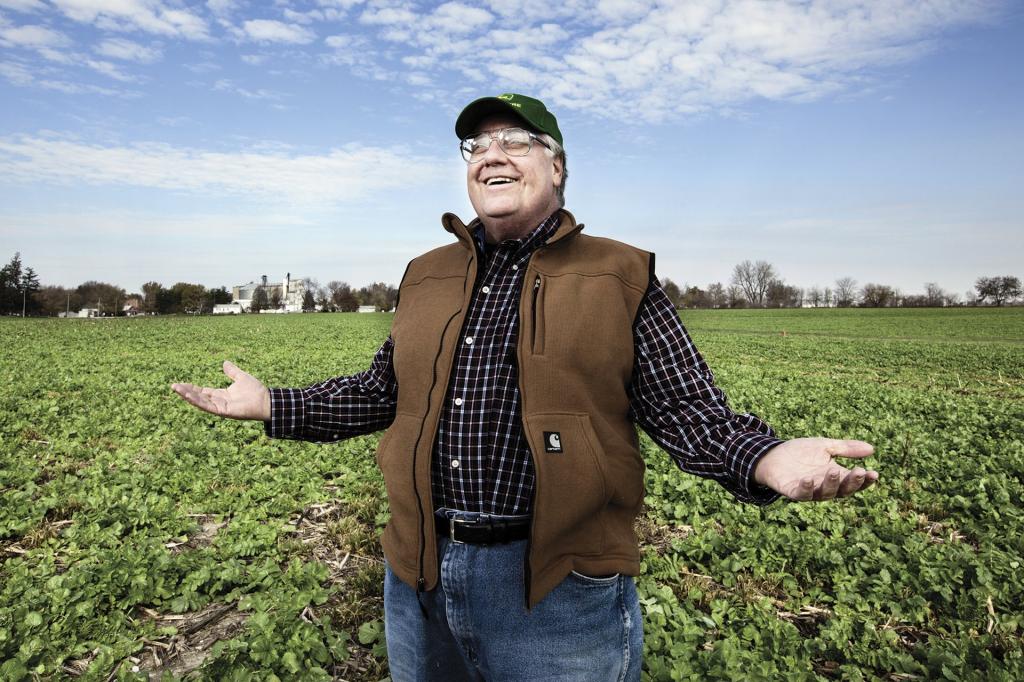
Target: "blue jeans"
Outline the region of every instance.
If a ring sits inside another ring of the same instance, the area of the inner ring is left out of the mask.
[[[440,581],[438,588],[420,595],[430,617],[424,619],[413,588],[399,580],[388,567],[385,580],[385,629],[391,677],[394,682],[457,682],[462,680],[592,682],[639,682],[642,650],[642,623],[634,579],[624,576],[593,578],[572,573],[529,612],[525,606],[524,581],[524,555],[526,540],[489,546],[454,543],[439,537]]]

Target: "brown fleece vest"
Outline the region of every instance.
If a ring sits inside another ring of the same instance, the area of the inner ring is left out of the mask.
[[[633,323],[653,273],[653,255],[615,241],[582,235],[572,215],[562,210],[560,225],[549,241],[534,252],[525,273],[519,309],[520,328],[517,355],[524,430],[532,455],[536,474],[531,532],[526,562],[526,604],[532,608],[573,570],[588,574],[639,574],[639,551],[632,525],[642,506],[644,467],[634,426],[629,419],[627,389],[634,367]],[[478,259],[471,232],[454,214],[444,214],[442,223],[460,242],[436,249],[410,262],[402,283],[393,324],[394,364],[399,390],[396,418],[381,441],[376,457],[384,476],[392,517],[381,538],[386,557],[397,577],[420,590],[432,590],[438,582],[438,560],[431,491],[431,456],[454,356],[477,277]]]

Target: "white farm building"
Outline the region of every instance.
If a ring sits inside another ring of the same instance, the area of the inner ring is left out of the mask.
[[[232,302],[228,304],[219,304],[214,306],[213,314],[235,314],[250,311],[253,299],[258,288],[264,289],[268,303],[276,299],[280,301],[281,308],[274,310],[268,310],[264,312],[302,312],[302,305],[306,290],[304,280],[292,278],[288,272],[281,283],[268,283],[267,276],[263,276],[260,282],[252,282],[232,287]]]

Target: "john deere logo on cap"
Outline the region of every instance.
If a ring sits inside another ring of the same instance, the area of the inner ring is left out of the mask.
[[[514,99],[515,95],[511,93],[507,93],[505,94],[499,95],[498,98],[499,99],[510,101],[510,100]]]

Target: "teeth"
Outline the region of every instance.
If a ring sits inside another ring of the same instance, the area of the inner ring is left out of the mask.
[[[498,184],[502,184],[511,183],[515,181],[514,179],[507,177],[502,176],[500,177],[496,177],[490,178],[485,182],[488,186]]]

